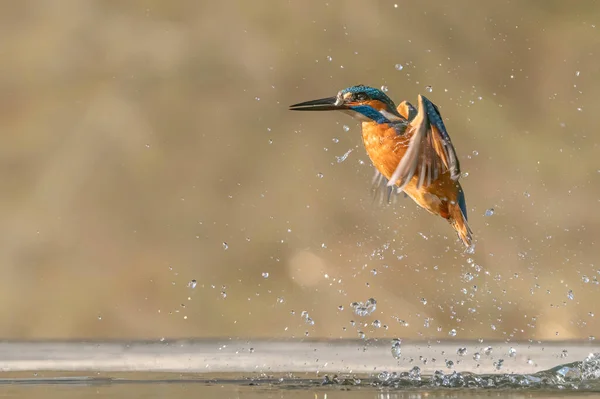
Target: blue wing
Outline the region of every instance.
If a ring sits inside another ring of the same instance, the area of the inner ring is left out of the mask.
[[[411,136],[406,152],[388,182],[389,187],[397,184],[401,190],[416,176],[420,177],[416,186],[428,186],[441,174],[449,171],[453,180],[458,180],[460,176],[460,167],[457,155],[445,127],[438,109],[433,103],[423,96],[419,96],[418,103],[418,111],[416,115],[410,122],[405,133]]]

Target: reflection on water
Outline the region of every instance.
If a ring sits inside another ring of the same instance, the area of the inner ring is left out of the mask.
[[[238,385],[214,383],[210,384],[202,383],[161,382],[161,383],[144,383],[97,385],[54,385],[50,387],[41,385],[28,385],[6,386],[0,387],[0,396],[10,398],[38,397],[51,398],[126,398],[159,398],[186,399],[190,398],[217,399],[255,399],[277,398],[282,399],[298,399],[302,398],[317,399],[413,399],[438,398],[483,398],[498,397],[519,399],[524,398],[556,398],[574,395],[578,397],[595,398],[600,395],[592,392],[530,390],[518,391],[470,390],[466,389],[450,390],[446,389],[428,390],[412,390],[392,391],[387,388],[363,387],[346,388],[320,387],[300,387],[289,389],[279,387]]]

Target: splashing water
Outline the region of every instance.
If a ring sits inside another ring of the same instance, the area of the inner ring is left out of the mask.
[[[396,338],[392,340],[392,345],[391,350],[392,356],[396,359],[400,359],[401,357],[401,339],[397,338]]]
[[[436,371],[430,376],[423,376],[418,366],[413,367],[410,371],[398,373],[394,372],[380,371],[376,379],[360,379],[353,376],[344,378],[337,375],[325,377],[321,384],[325,385],[390,387],[395,388],[475,388],[498,389],[556,389],[562,392],[566,390],[578,390],[597,391],[600,387],[600,353],[588,355],[585,360],[562,365],[546,370],[531,374],[479,374],[454,371],[446,373],[440,370]]]
[[[336,156],[336,159],[337,163],[341,163],[345,161],[353,150],[354,149],[349,149],[347,152],[340,156]]]
[[[361,302],[353,302],[350,306],[354,309],[354,313],[359,316],[367,316],[373,313],[376,309],[376,300],[373,298],[369,298],[365,303]]]

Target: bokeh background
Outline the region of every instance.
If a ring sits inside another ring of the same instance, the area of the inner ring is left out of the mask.
[[[590,339],[600,327],[599,319],[600,156],[597,126],[600,91],[600,9],[595,1],[369,1],[275,0],[173,1],[40,0],[0,2],[0,162],[0,270],[0,336],[4,339],[145,339],[212,337],[344,338],[373,337],[540,340]],[[289,113],[288,104],[333,95],[342,88],[361,83],[386,88],[393,99],[414,101],[420,92],[438,104],[460,157],[471,225],[476,238],[476,253],[466,254],[449,225],[400,196],[390,205],[374,203],[371,191],[372,170],[360,140],[360,125],[342,113]],[[355,315],[350,303],[376,299],[377,309],[368,316]]]

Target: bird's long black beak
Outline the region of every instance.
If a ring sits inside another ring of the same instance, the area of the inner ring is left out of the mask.
[[[289,106],[290,110],[303,111],[328,111],[335,110],[348,109],[344,104],[336,105],[337,101],[337,97],[330,97],[326,98],[303,102]]]

